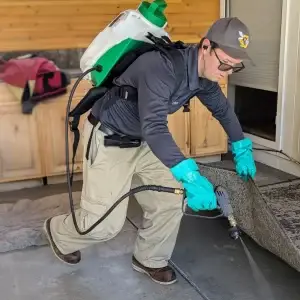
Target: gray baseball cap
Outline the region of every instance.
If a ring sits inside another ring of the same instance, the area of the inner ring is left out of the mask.
[[[250,34],[249,30],[245,24],[236,17],[232,17],[230,18],[221,18],[216,21],[210,28],[207,33],[205,37],[210,40],[218,44],[219,48],[223,50],[226,54],[236,59],[248,60],[253,64],[252,60],[249,56],[247,52],[248,47],[250,42]]]

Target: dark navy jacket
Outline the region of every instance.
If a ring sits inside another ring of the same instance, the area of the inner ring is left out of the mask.
[[[213,82],[198,76],[198,46],[189,46],[181,51],[184,58],[185,66],[184,78],[179,88],[170,100],[172,92],[175,90],[175,73],[171,63],[166,57],[159,52],[155,51],[146,53],[141,56],[115,81],[117,85],[129,85],[135,87],[138,92],[138,101],[134,102],[123,99],[119,99],[107,109],[103,109],[103,104],[112,99],[113,95],[109,93],[102,100],[97,102],[92,109],[92,113],[96,117],[104,124],[118,132],[141,138],[146,141],[153,152],[166,166],[170,168],[185,159],[169,131],[167,120],[168,114],[172,114],[182,107],[190,98],[197,96],[200,100],[220,123],[232,142],[244,138],[241,126],[233,109],[223,93],[218,83]]]

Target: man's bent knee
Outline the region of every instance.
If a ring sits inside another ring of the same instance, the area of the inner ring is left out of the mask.
[[[108,215],[105,219],[92,230],[88,235],[95,240],[104,241],[114,238],[122,229],[124,225],[125,221],[125,217],[121,216],[117,218],[111,218],[111,215]],[[84,217],[82,221],[82,226],[84,229],[82,230],[87,230],[97,222],[101,217],[100,215],[97,215],[89,213],[84,216]]]

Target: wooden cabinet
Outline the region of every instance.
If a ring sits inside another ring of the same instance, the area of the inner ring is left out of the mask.
[[[190,141],[190,155],[194,157],[198,157],[214,155],[226,153],[228,149],[227,144],[227,136],[220,124],[212,115],[208,110],[201,102],[198,98],[194,98],[191,102],[190,123],[190,132],[191,136]],[[220,85],[222,90],[225,95],[227,95],[227,85],[225,82],[221,82]]]
[[[191,131],[191,149],[190,156],[203,156],[214,155],[224,153],[227,151],[227,138],[223,129],[218,122],[206,108],[198,99],[194,99],[191,102],[191,128],[194,128]]]
[[[65,122],[66,110],[70,92],[75,80],[73,80],[66,94],[46,100],[34,107],[32,114],[22,114],[21,105],[9,91],[4,83],[0,83],[0,182],[4,182],[66,174],[65,133]],[[181,109],[168,117],[168,125],[175,141],[185,156],[190,157],[210,156],[227,152],[227,137],[219,122],[213,118],[211,114],[201,103],[198,98],[191,99],[190,112],[185,112]],[[75,172],[82,172],[83,147],[82,142],[82,132],[85,116],[82,116],[79,128],[81,132],[81,138],[78,146],[74,169]],[[72,109],[92,87],[88,81],[82,80],[76,89],[72,103]],[[69,157],[71,162],[73,151],[72,147],[74,134],[69,131]],[[221,84],[222,89],[226,94],[226,84]]]
[[[30,115],[23,115],[20,103],[15,97],[13,93],[8,89],[6,84],[0,82],[0,182],[4,182],[28,179],[41,177],[43,174],[41,155],[42,148],[41,150],[38,138],[37,121],[37,115],[36,111]]]
[[[32,114],[23,114],[20,103],[10,91],[5,83],[0,83],[0,182],[8,182],[27,179],[40,178],[47,176],[65,174],[66,170],[65,157],[65,119],[67,103],[71,88],[74,80],[68,89],[68,93],[45,101],[34,106]],[[73,108],[89,89],[91,85],[86,81],[82,81],[76,89],[72,103]],[[75,169],[77,172],[82,170],[82,147],[80,144],[77,151]],[[70,155],[72,155],[73,134],[69,134],[69,143]],[[83,123],[83,119],[79,127],[81,130]]]
[[[39,112],[38,116],[39,132],[39,139],[43,146],[43,163],[45,171],[45,176],[60,175],[66,173],[66,140],[65,129],[66,111],[72,86],[76,80],[73,80],[67,95],[63,95],[55,98],[55,99],[41,103],[38,108]],[[74,172],[81,172],[82,168],[82,157],[83,153],[82,140],[82,130],[86,114],[81,117],[79,128],[81,134],[79,143],[76,154],[74,166]],[[82,80],[76,89],[71,105],[71,111],[88,91],[92,87],[88,81]],[[70,168],[72,167],[72,162],[74,134],[69,129],[68,140]]]
[[[173,114],[168,116],[168,125],[169,129],[172,134],[174,140],[184,155],[189,156],[190,154],[191,147],[190,142],[190,113],[183,112],[183,109],[180,109],[180,110]]]
[[[175,141],[185,156],[195,157],[210,156],[225,153],[227,152],[227,136],[220,124],[212,115],[204,105],[200,102],[198,98],[192,98],[190,105],[190,112],[183,112],[183,108],[169,117],[169,128]]]
[[[184,155],[192,157],[198,157],[209,156],[226,153],[228,149],[227,144],[227,135],[219,123],[197,97],[190,100],[190,112],[183,112],[183,108],[169,117],[169,128],[175,141]],[[220,82],[220,86],[224,94],[227,95],[227,86],[226,82]]]
[[[48,103],[40,106],[39,123],[41,127],[39,131],[40,140],[42,143],[44,151],[42,152],[45,169],[45,175],[47,176],[64,174],[66,171],[66,155],[65,151],[66,147],[65,136],[65,127],[66,105],[66,101],[58,101],[55,103]],[[81,171],[82,155],[82,148],[80,143],[76,153],[74,168],[75,172]],[[70,163],[72,159],[73,149],[72,150],[74,134],[69,131],[69,149]],[[83,115],[79,128],[82,133],[82,123],[84,117]],[[72,103],[72,107],[76,106],[77,102],[75,98]],[[80,142],[82,142],[81,138]]]
[[[21,106],[17,103],[7,103],[5,104],[1,103],[0,108],[0,182],[12,181],[17,179],[20,180],[32,178],[42,177],[43,173],[42,170],[41,149],[39,144],[36,118],[36,112],[29,116],[21,114]]]

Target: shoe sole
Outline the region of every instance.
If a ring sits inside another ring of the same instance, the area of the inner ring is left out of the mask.
[[[46,220],[45,221],[43,227],[44,232],[46,236],[52,250],[52,251],[56,257],[57,258],[62,262],[68,265],[72,265],[72,266],[77,264],[79,263],[73,263],[75,264],[69,263],[58,256],[55,250],[54,249],[54,243],[53,243],[51,238],[50,235],[51,233],[48,232],[47,227],[47,223],[49,219],[48,219]]]
[[[177,279],[172,280],[174,281],[164,282],[158,281],[153,278],[149,273],[142,268],[139,267],[134,264],[132,264],[132,268],[136,271],[140,273],[148,275],[151,279],[153,281],[156,283],[157,283],[161,285],[169,285],[173,284],[177,282]]]

